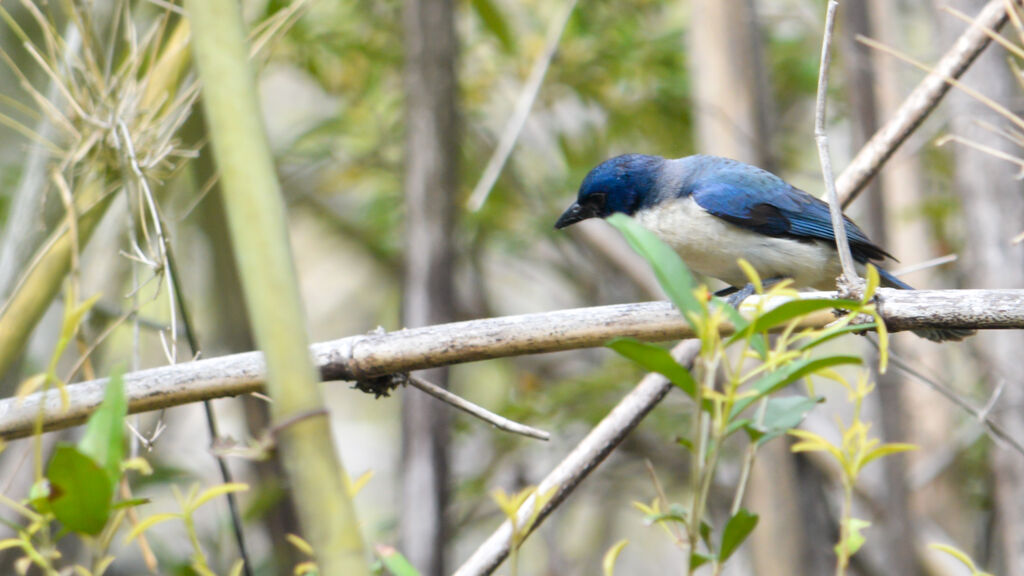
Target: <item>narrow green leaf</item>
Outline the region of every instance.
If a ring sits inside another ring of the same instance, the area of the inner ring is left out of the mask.
[[[728,437],[740,429],[746,430],[753,440],[757,439],[751,434],[756,434],[759,438],[762,433],[760,429],[756,428],[751,420],[747,418],[730,421],[729,425],[727,426],[725,436]]]
[[[130,532],[124,538],[125,543],[129,543],[150,528],[157,524],[176,519],[182,519],[181,514],[173,513],[161,513],[150,516],[134,526]]]
[[[753,384],[751,388],[757,392],[757,394],[744,397],[735,404],[729,418],[734,418],[750,405],[764,396],[782,388],[790,383],[824,368],[846,364],[861,364],[861,359],[856,356],[849,356],[838,355],[816,358],[808,358],[792,362],[779,369],[764,375]]]
[[[624,548],[628,543],[628,539],[622,539],[610,548],[605,554],[602,561],[603,576],[614,576],[614,566],[618,557]]]
[[[929,543],[929,548],[943,552],[953,557],[963,564],[971,572],[971,576],[978,576],[987,575],[988,573],[983,572],[978,569],[971,558],[965,553],[955,547],[939,543]]]
[[[697,552],[692,552],[690,556],[690,569],[691,571],[695,570],[708,562],[713,559],[713,557]]]
[[[193,510],[197,509],[210,500],[219,496],[231,493],[249,491],[249,485],[245,483],[237,482],[227,483],[214,486],[205,490],[195,498],[191,506]]]
[[[756,333],[766,332],[774,327],[788,322],[802,316],[825,309],[849,309],[860,306],[860,303],[852,300],[830,299],[797,299],[786,302],[770,310],[752,321],[751,329]],[[730,338],[729,343],[739,340],[739,335],[734,335]]]
[[[681,524],[685,524],[688,520],[688,511],[678,504],[673,503],[666,512],[655,514],[649,514],[644,518],[644,522],[648,525],[652,525],[667,522],[672,522]]]
[[[506,17],[492,0],[472,0],[471,4],[474,10],[488,31],[492,33],[500,42],[504,52],[511,53],[515,51],[515,39],[508,26]]]
[[[851,333],[859,333],[868,331],[877,327],[877,323],[872,322],[861,324],[853,324],[831,328],[820,333],[814,338],[804,341],[795,348],[800,351],[811,349],[840,336]]]
[[[633,219],[622,214],[615,214],[606,220],[619,230],[633,249],[651,265],[660,285],[689,324],[696,329],[692,321],[688,316],[689,311],[700,315],[702,307],[694,294],[694,280],[691,273],[676,252]]]
[[[701,538],[708,547],[709,549],[712,548],[711,540],[712,530],[712,526],[706,520],[702,520],[700,525],[699,532]]]
[[[418,576],[420,574],[404,556],[392,547],[384,545],[377,545],[376,550],[377,554],[381,560],[387,573],[393,576]]]
[[[124,450],[124,419],[127,413],[127,409],[121,368],[115,368],[107,383],[104,399],[94,414],[89,418],[85,433],[78,445],[79,451],[88,456],[105,469],[114,485],[121,476],[121,462]]]
[[[67,529],[80,533],[95,535],[102,531],[109,517],[115,484],[106,470],[90,457],[71,445],[59,444],[56,449],[49,465],[47,474],[50,484],[49,505],[55,516]]]
[[[876,267],[869,262],[866,267],[866,287],[863,295],[864,303],[869,302],[874,295],[880,285],[880,276]]]
[[[824,397],[807,397],[795,395],[796,396],[776,397],[768,399],[763,420],[761,426],[757,427],[756,434],[753,425],[747,427],[746,429],[751,439],[761,445],[779,436],[784,435],[787,431],[796,427],[802,422],[806,415],[810,411],[819,403],[824,401]]]
[[[688,370],[677,362],[668,351],[652,344],[644,343],[628,338],[616,338],[606,345],[627,358],[636,362],[646,369],[663,375],[693,399],[696,394],[697,384]]]
[[[693,442],[689,438],[683,437],[676,437],[676,443],[681,446],[682,446],[692,453],[695,449]]]
[[[725,299],[717,297],[712,297],[712,305],[720,308],[729,319],[738,335],[749,327],[749,322],[737,309],[728,303]]]
[[[724,529],[721,548],[719,554],[719,561],[724,563],[745,540],[754,529],[758,522],[758,516],[744,509],[740,509],[737,513],[729,519]]]
[[[150,503],[152,501],[148,498],[132,498],[134,499],[124,500],[118,501],[113,503],[112,508],[115,510],[131,508]]]

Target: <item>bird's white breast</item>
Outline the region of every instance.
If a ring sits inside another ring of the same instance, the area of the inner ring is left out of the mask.
[[[836,251],[822,242],[767,236],[746,230],[710,214],[698,205],[691,196],[663,202],[657,206],[638,211],[634,216],[639,223],[653,232],[676,251],[693,271],[720,279],[734,286],[744,286],[748,280],[736,263],[739,258],[745,258],[755,268],[763,279],[785,277],[794,279],[797,287],[827,289],[833,288],[840,269]]]

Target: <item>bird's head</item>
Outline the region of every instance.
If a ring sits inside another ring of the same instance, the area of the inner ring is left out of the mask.
[[[555,229],[561,229],[583,220],[595,217],[605,218],[615,213],[633,214],[656,196],[656,185],[664,159],[660,157],[636,154],[628,154],[606,160],[590,171],[581,184],[577,199],[561,216],[555,224]]]

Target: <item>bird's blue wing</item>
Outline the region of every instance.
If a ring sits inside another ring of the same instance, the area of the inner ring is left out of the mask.
[[[821,240],[834,243],[835,239],[828,205],[819,199],[791,186],[766,172],[753,175],[737,175],[733,178],[719,179],[707,179],[696,184],[690,191],[697,204],[712,215],[749,230],[771,236],[810,240]],[[853,222],[846,218],[846,229],[853,256],[859,261],[864,262],[870,259],[883,259],[891,256],[872,242]],[[757,177],[764,175],[772,177]]]

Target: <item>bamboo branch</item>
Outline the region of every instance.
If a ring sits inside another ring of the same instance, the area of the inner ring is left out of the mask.
[[[648,374],[540,483],[534,495],[529,497],[517,511],[515,532],[534,530],[612,450],[616,448],[633,428],[666,396],[673,386],[669,381],[659,374]],[[490,573],[509,555],[513,532],[512,521],[505,521],[473,554],[456,572],[454,576],[474,576]],[[676,346],[672,353],[678,362],[690,367],[700,350],[700,340],[688,340]],[[543,495],[555,491],[540,510],[536,513],[536,499],[538,494]]]
[[[467,321],[392,332],[354,336],[316,344],[311,347],[315,362],[324,380],[364,380],[388,374],[496,358],[601,346],[614,337],[632,337],[647,341],[666,341],[694,336],[688,325],[668,302],[650,302],[577,309]],[[129,373],[123,377],[131,414],[221,397],[236,396],[261,390],[266,373],[261,353],[249,352]],[[933,328],[1024,329],[1024,290],[972,290],[908,291],[880,288],[878,308],[891,331]],[[69,385],[70,406],[63,411],[57,393],[30,395],[23,399],[12,398],[0,401],[0,438],[9,439],[30,435],[41,401],[45,430],[56,430],[83,423],[101,402],[107,380],[101,379]],[[804,326],[822,326],[835,319],[828,310],[802,319]],[[809,292],[801,297],[831,297],[834,292]]]
[[[941,59],[931,73],[927,75],[907,97],[889,122],[878,130],[868,143],[864,145],[837,180],[837,187],[844,209],[849,205],[895,151],[917,128],[934,109],[951,88],[945,78],[959,78],[987,46],[990,41],[986,29],[997,31],[1007,22],[1006,0],[990,0],[974,20],[976,25],[967,29]],[[1022,0],[1011,0],[1019,5]]]

